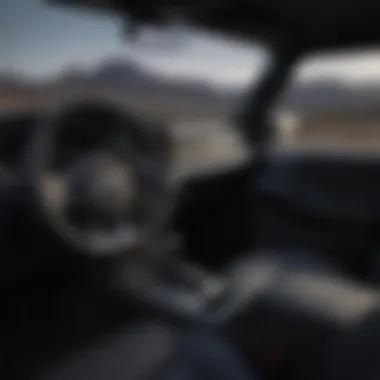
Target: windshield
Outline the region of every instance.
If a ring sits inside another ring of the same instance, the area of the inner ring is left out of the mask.
[[[184,167],[196,167],[195,162],[207,166],[212,162],[231,162],[233,155],[241,155],[242,151],[237,131],[230,127],[228,121],[245,89],[258,79],[267,65],[268,51],[257,43],[246,44],[219,36],[211,35],[180,26],[173,26],[162,30],[144,29],[137,37],[127,40],[122,37],[120,19],[74,9],[57,7],[40,0],[1,0],[0,5],[0,49],[2,57],[0,61],[0,109],[8,109],[34,107],[74,95],[104,96],[120,102],[128,108],[149,118],[163,120],[171,126],[175,138],[187,149],[179,150],[179,160]]]

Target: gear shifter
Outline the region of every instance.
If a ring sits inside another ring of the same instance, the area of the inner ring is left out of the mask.
[[[213,318],[209,311],[223,299],[227,288],[226,283],[223,278],[219,278],[207,272],[195,264],[184,262],[180,256],[178,243],[173,245],[173,238],[167,241],[154,256],[156,263],[125,264],[121,274],[112,279],[115,283],[116,287],[124,296],[137,298],[138,302],[145,304],[146,308],[151,308],[165,315],[169,313],[175,318],[184,319],[192,319],[209,321]],[[162,249],[168,245],[172,252]]]

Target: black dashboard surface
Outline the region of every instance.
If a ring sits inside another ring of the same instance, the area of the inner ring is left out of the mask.
[[[300,153],[286,153],[282,152],[268,156],[263,166],[259,170],[253,165],[219,175],[203,176],[184,183],[182,202],[179,202],[178,223],[182,229],[187,229],[190,244],[197,246],[199,256],[203,246],[198,247],[195,241],[218,241],[222,229],[225,236],[238,228],[241,233],[237,233],[228,240],[232,249],[244,239],[244,245],[249,245],[247,241],[251,240],[253,246],[275,248],[305,249],[332,252],[343,256],[360,255],[379,244],[376,235],[380,225],[380,158],[368,155],[364,156]],[[0,183],[3,188],[8,183],[4,172],[17,171],[25,157],[26,145],[33,132],[39,117],[37,112],[14,115],[1,115],[0,120],[0,168],[5,169],[0,176]],[[82,140],[77,133],[71,133],[74,142]],[[206,244],[203,249],[207,252],[213,247]],[[94,142],[98,138],[94,127]],[[6,193],[2,190],[1,197],[6,197]],[[93,128],[93,123],[89,123],[89,127]],[[70,146],[70,137],[67,142]]]
[[[358,157],[350,155],[282,154],[278,156],[274,155],[268,159],[265,169],[255,181],[255,190],[257,201],[254,210],[258,228],[257,235],[259,248],[283,249],[324,253],[338,257],[341,261],[355,266],[361,264],[366,265],[374,249],[379,246],[378,232],[380,225],[380,159],[370,155]]]
[[[296,208],[314,216],[339,221],[366,221],[375,219],[380,216],[380,157],[370,156],[364,156],[356,157],[347,155],[283,154],[269,159],[266,170],[260,179],[260,189],[264,192],[280,198],[284,198]]]
[[[15,170],[20,167],[25,156],[25,151],[26,145],[33,132],[34,127],[38,119],[38,112],[25,112],[16,114],[12,113],[8,114],[6,113],[0,114],[0,167],[2,171],[7,170]]]

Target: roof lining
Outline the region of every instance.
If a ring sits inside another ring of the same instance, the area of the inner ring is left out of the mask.
[[[302,0],[293,0],[285,7],[283,0],[183,0],[179,2],[175,0],[105,0],[101,2],[97,0],[50,0],[51,2],[85,7],[112,12],[117,12],[124,16],[130,14],[139,20],[155,23],[160,20],[164,22],[167,16],[177,15],[183,17],[196,26],[210,30],[215,30],[234,37],[249,39],[260,39],[264,42],[275,46],[288,45],[304,46],[310,49],[363,46],[380,46],[380,3],[374,5],[368,0],[352,0],[353,4],[347,4],[345,0],[322,0],[317,3],[310,3],[311,8]]]

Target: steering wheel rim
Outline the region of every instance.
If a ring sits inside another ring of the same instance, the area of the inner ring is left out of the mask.
[[[160,178],[155,177],[157,187],[155,195],[157,199],[149,213],[149,220],[132,234],[128,236],[126,229],[109,239],[95,239],[95,234],[91,238],[74,227],[53,207],[48,198],[46,179],[45,175],[51,155],[54,150],[54,140],[62,127],[62,121],[69,112],[89,104],[100,107],[114,116],[117,123],[129,130],[129,137],[136,133],[146,137],[154,135],[154,131],[150,130],[149,124],[132,117],[115,105],[104,102],[83,101],[77,102],[70,102],[57,105],[49,112],[43,115],[37,126],[35,134],[31,140],[26,163],[27,171],[33,194],[33,201],[44,223],[60,241],[73,250],[87,256],[96,257],[113,257],[133,251],[138,252],[140,258],[142,253],[152,252],[155,243],[159,240],[169,221],[173,204],[173,190],[168,179],[170,171],[170,160],[166,161],[163,172],[164,176]],[[142,175],[134,162],[132,170],[135,178]],[[138,193],[141,194],[141,184],[139,184]],[[143,158],[145,151],[138,154]]]

